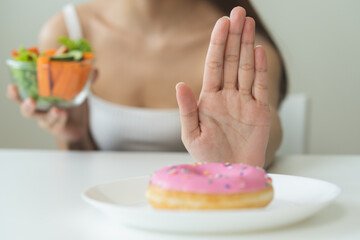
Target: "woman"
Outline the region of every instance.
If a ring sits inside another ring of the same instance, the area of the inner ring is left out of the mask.
[[[45,113],[36,112],[34,100],[28,99],[23,102],[19,101],[16,86],[9,86],[8,97],[21,103],[21,112],[25,117],[38,119],[39,125],[53,134],[57,138],[60,149],[149,150],[160,150],[175,151],[184,149],[180,139],[180,118],[181,120],[181,136],[187,150],[198,161],[215,161],[244,162],[261,166],[270,164],[281,141],[281,127],[277,111],[280,100],[284,94],[282,88],[283,71],[280,56],[265,31],[255,34],[255,21],[247,16],[244,9],[238,6],[232,10],[229,17],[220,17],[228,13],[224,9],[232,8],[235,1],[181,0],[95,0],[75,8],[67,6],[65,11],[51,18],[42,29],[39,41],[40,50],[58,47],[56,40],[59,36],[84,37],[89,40],[97,56],[96,67],[99,73],[87,102],[78,107],[66,111],[54,108]],[[235,3],[244,5],[251,12],[251,7],[247,1]],[[180,82],[176,87],[176,101],[173,87]],[[210,38],[210,34],[214,23],[218,18]],[[255,44],[263,45],[254,48]],[[177,108],[179,104],[180,116]]]

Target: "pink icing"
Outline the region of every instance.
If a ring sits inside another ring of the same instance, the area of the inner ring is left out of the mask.
[[[164,189],[187,192],[201,193],[222,194],[228,194],[261,190],[269,187],[271,183],[271,179],[262,168],[252,166],[243,164],[215,163],[196,163],[194,164],[186,164],[170,166],[161,169],[157,171],[151,176],[149,184],[157,185]]]

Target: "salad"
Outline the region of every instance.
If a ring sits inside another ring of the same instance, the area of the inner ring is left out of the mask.
[[[8,65],[11,63],[10,69],[13,80],[19,88],[20,94],[22,98],[30,97],[36,99],[38,95],[38,92],[36,84],[37,79],[36,72],[36,63],[38,55],[38,50],[35,46],[27,49],[20,47],[18,51],[14,50],[12,52],[12,58],[14,62],[7,61]]]
[[[14,83],[18,86],[21,98],[24,99],[29,97],[34,99],[37,103],[39,109],[46,109],[54,105],[62,107],[69,107],[80,104],[86,98],[86,94],[79,94],[89,89],[85,86],[87,86],[89,76],[92,69],[94,54],[90,45],[85,39],[80,39],[75,41],[66,37],[61,37],[57,41],[62,44],[58,49],[49,49],[40,54],[37,47],[25,48],[21,47],[17,50],[12,50],[12,59],[7,61],[9,66]]]

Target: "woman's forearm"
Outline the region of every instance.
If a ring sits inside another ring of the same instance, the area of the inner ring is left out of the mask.
[[[92,138],[90,133],[87,133],[84,137],[76,141],[69,142],[62,139],[57,138],[57,143],[59,151],[60,150],[85,150],[83,151],[90,150],[97,150],[97,147]]]
[[[282,130],[281,123],[277,110],[272,107],[270,107],[271,113],[271,122],[270,135],[268,144],[266,152],[266,157],[264,167],[265,168],[267,169],[272,163],[276,153],[281,144],[282,138]]]

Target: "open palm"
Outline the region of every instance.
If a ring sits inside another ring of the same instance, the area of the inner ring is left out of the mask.
[[[182,139],[186,148],[195,160],[211,162],[240,162],[260,166],[264,165],[266,149],[270,132],[270,110],[268,101],[267,68],[265,50],[260,46],[254,48],[255,28],[254,19],[246,17],[245,9],[236,6],[230,14],[230,18],[224,17],[219,19],[215,25],[212,34],[206,60],[202,90],[198,104],[191,89],[183,83],[177,85],[177,98],[181,115],[182,131]]]

